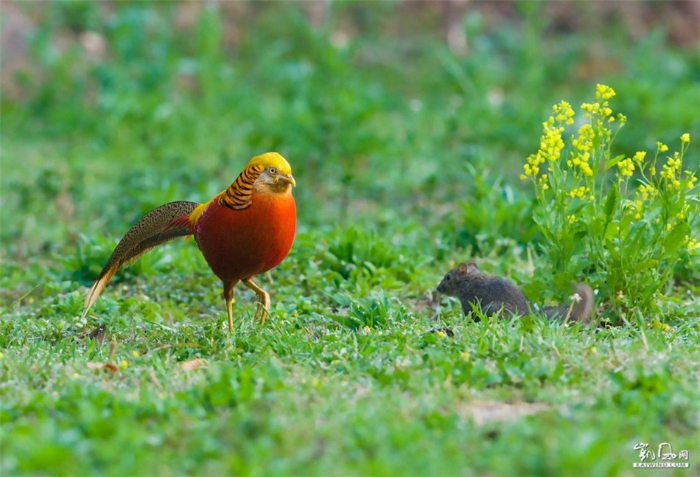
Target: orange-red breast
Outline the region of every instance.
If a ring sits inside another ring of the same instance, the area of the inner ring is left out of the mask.
[[[154,247],[177,237],[193,235],[204,257],[212,270],[223,281],[223,292],[227,308],[229,331],[233,331],[232,303],[234,286],[240,281],[257,294],[260,305],[255,316],[264,321],[270,307],[270,295],[251,281],[255,275],[264,273],[277,266],[287,255],[294,239],[296,223],[296,205],[290,189],[296,185],[289,163],[278,153],[270,152],[252,158],[231,186],[204,204],[186,201],[172,202],[155,209],[136,222],[120,241],[86,297],[83,315],[84,317],[110,279],[122,265],[136,259]]]

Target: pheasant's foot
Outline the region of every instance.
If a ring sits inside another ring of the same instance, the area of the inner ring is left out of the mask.
[[[224,283],[224,287],[223,294],[226,302],[228,323],[229,333],[233,335],[233,319],[232,310],[233,300],[233,290],[235,283]]]
[[[260,319],[260,323],[264,323],[269,315],[270,303],[271,303],[269,294],[255,284],[252,279],[248,278],[243,280],[243,284],[255,292],[258,298],[259,304],[258,308],[254,317],[255,320]]]
[[[261,300],[258,304],[258,305],[254,319],[255,320],[259,319],[261,323],[265,323],[267,319],[268,316],[269,318],[269,312],[267,308],[266,309],[262,301]]]

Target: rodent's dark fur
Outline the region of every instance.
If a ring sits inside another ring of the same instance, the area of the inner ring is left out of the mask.
[[[445,275],[437,288],[438,292],[458,298],[461,302],[464,313],[469,316],[473,310],[472,305],[479,306],[483,314],[490,316],[502,310],[505,316],[521,316],[530,312],[531,306],[518,287],[504,279],[490,276],[480,271],[475,263],[461,263]],[[590,287],[584,283],[577,283],[574,290],[582,299],[573,305],[569,318],[586,323],[590,322],[591,314],[593,310],[593,293]],[[547,317],[565,319],[570,307],[566,305],[547,307],[541,309]]]

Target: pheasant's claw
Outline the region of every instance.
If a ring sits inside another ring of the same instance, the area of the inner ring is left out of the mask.
[[[269,311],[271,302],[269,294],[259,287],[249,278],[243,280],[243,284],[247,287],[255,292],[258,298],[259,304],[254,319],[260,319],[261,323],[264,323],[269,315]]]
[[[254,321],[259,319],[261,323],[265,323],[269,314],[268,308],[266,308],[262,301],[260,301],[257,308],[256,313],[254,317]]]

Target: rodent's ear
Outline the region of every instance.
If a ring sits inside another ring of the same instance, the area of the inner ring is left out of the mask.
[[[463,263],[460,263],[458,266],[457,270],[460,274],[464,274],[467,273],[467,264]]]
[[[470,262],[465,268],[466,268],[466,272],[469,274],[474,274],[479,272],[478,266],[474,262]]]

